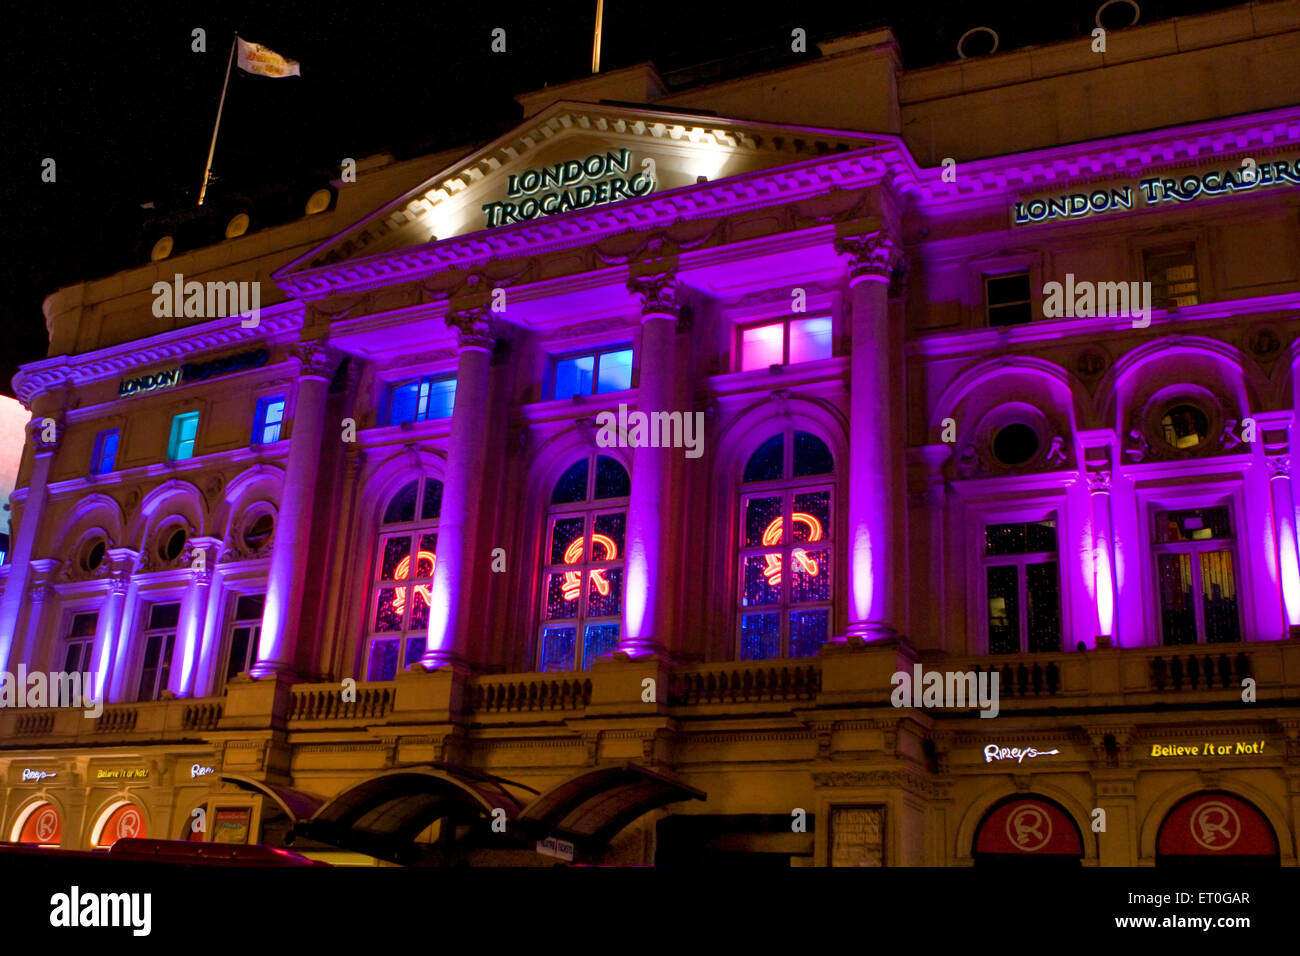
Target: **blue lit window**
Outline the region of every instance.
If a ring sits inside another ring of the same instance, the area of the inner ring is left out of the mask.
[[[579,395],[600,394],[631,389],[633,350],[629,348],[562,359],[556,362],[554,398],[560,400]]]
[[[172,421],[168,449],[168,459],[174,461],[184,460],[193,457],[194,452],[200,413],[196,411],[175,415]]]
[[[393,388],[388,425],[398,425],[408,422],[450,418],[454,408],[456,389],[456,378],[424,379],[403,384]]]
[[[280,440],[285,407],[285,396],[280,396],[258,398],[256,409],[253,441],[253,445],[274,443]]]
[[[99,432],[95,440],[91,466],[91,473],[98,475],[111,473],[114,469],[120,434],[118,429],[111,429]]]

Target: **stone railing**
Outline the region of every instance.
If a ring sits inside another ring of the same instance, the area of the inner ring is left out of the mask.
[[[381,720],[390,714],[396,702],[396,684],[392,682],[375,682],[355,685],[352,701],[345,699],[342,687],[338,683],[320,684],[298,684],[291,687],[288,718],[290,722],[315,721],[368,721]]]
[[[821,689],[821,664],[817,659],[717,664],[675,669],[672,675],[669,698],[670,705],[676,707],[716,704],[813,701]]]
[[[525,674],[510,676],[495,676],[471,678],[466,689],[466,710],[472,714],[535,713],[551,711],[570,712],[584,710],[590,702],[592,690],[592,679],[587,676],[547,674]]]
[[[89,716],[82,707],[35,708],[0,708],[0,747],[8,741],[21,740],[24,746],[43,745],[101,745],[108,741],[145,740],[160,742],[197,739],[203,731],[215,729],[222,715],[221,699],[188,700],[175,699],[149,702],[105,704],[98,715]]]

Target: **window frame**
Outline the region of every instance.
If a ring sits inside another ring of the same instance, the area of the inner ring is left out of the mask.
[[[977,526],[979,580],[978,584],[982,654],[992,659],[1008,659],[1016,656],[1061,653],[1065,650],[1068,615],[1062,557],[1062,541],[1064,534],[1062,508],[1053,506],[1019,513],[990,512]],[[1036,651],[1029,648],[1028,589],[1026,567],[1043,564],[1049,554],[1056,565],[1058,596],[1059,647],[1051,651]],[[1019,648],[1015,651],[994,653],[990,647],[988,568],[1011,566],[1017,567],[1017,596],[1019,612]],[[1003,524],[1026,524],[1046,521],[1053,520],[1056,534],[1056,551],[1000,555],[987,555],[987,527]]]
[[[121,448],[121,429],[116,427],[98,431],[93,443],[90,474],[94,476],[108,475],[114,473],[117,469],[117,458]],[[113,446],[111,466],[107,470],[103,468],[104,453],[103,448],[111,437]]]
[[[170,679],[176,648],[176,640],[179,635],[184,611],[184,599],[178,594],[146,601],[142,607],[136,663],[133,673],[135,691],[130,700],[134,703],[148,703],[160,701]],[[154,687],[152,696],[141,697],[145,675],[148,669],[145,665],[149,644],[152,638],[160,638],[162,642],[158,664],[155,665]],[[149,627],[154,608],[174,604],[177,608],[177,624],[157,628]],[[168,654],[168,643],[172,646]]]
[[[167,461],[172,462],[186,461],[197,457],[197,442],[201,420],[201,410],[190,410],[175,413],[172,417],[169,433],[167,452]],[[183,430],[183,422],[194,421],[194,436],[190,439],[184,439],[179,437]],[[187,440],[189,444],[189,454],[184,456],[177,456],[176,452]]]
[[[557,354],[551,356],[548,378],[548,391],[549,401],[572,401],[576,398],[584,400],[599,395],[612,395],[631,390],[637,387],[637,350],[634,343],[628,342],[608,346],[604,345],[594,346],[582,350]],[[587,358],[593,358],[592,381],[592,389],[588,392],[578,392],[560,399],[556,394],[559,367],[562,362]],[[622,352],[631,352],[631,363],[629,367],[629,383],[627,389],[615,389],[603,392],[599,391],[600,375],[600,361],[603,356]]]
[[[1168,506],[1160,503],[1148,503],[1144,511],[1146,529],[1149,535],[1149,572],[1152,576],[1152,610],[1155,617],[1154,635],[1158,638],[1157,646],[1170,648],[1189,647],[1209,647],[1216,644],[1245,642],[1246,638],[1246,610],[1239,542],[1241,533],[1240,514],[1230,499],[1222,499],[1217,503]],[[1209,642],[1206,627],[1205,597],[1202,587],[1202,572],[1198,556],[1205,551],[1229,551],[1236,598],[1238,642]],[[1196,642],[1183,644],[1166,644],[1163,626],[1161,577],[1159,569],[1160,555],[1187,554],[1193,557],[1189,561],[1196,633]],[[1156,517],[1158,513],[1208,509],[1221,506],[1227,510],[1233,537],[1205,539],[1182,542],[1157,542]]]
[[[64,673],[94,673],[94,650],[98,635],[102,609],[95,607],[74,607],[67,610],[62,632],[63,638],[60,645],[62,653],[56,662]],[[95,619],[94,631],[88,636],[74,637],[73,632],[77,618],[93,615]],[[78,654],[83,666],[72,671],[67,669],[68,653],[74,644],[83,646],[83,650]]]
[[[739,663],[801,659],[790,657],[790,614],[800,610],[824,610],[828,612],[826,641],[837,633],[838,600],[843,591],[844,565],[841,559],[842,543],[838,540],[841,533],[839,488],[841,468],[832,444],[822,434],[803,423],[787,423],[779,432],[767,431],[739,461],[733,500],[737,507],[735,529],[728,543],[732,573],[736,576],[731,599],[732,622],[731,659]],[[745,504],[750,499],[782,496],[782,528],[791,528],[795,496],[829,491],[829,505],[824,538],[829,561],[830,595],[824,601],[792,602],[790,594],[791,574],[781,573],[781,598],[779,604],[744,606],[746,557],[780,551],[783,571],[791,567],[790,552],[796,548],[792,535],[785,535],[786,543],[775,547],[745,546]],[[770,658],[743,658],[743,620],[747,615],[774,613],[779,615],[778,655]],[[831,454],[832,470],[828,473],[794,477],[794,435],[800,431],[809,433],[821,441]],[[760,448],[778,434],[783,438],[782,478],[745,483],[744,469]]]
[[[771,316],[736,324],[734,329],[735,341],[734,345],[736,360],[734,371],[742,373],[759,373],[770,370],[773,364],[783,369],[795,366],[805,366],[837,358],[836,348],[839,329],[836,319],[836,310],[825,307],[784,315]],[[791,335],[791,324],[809,319],[828,319],[831,324],[830,355],[817,359],[793,363],[790,359]],[[777,325],[782,325],[782,362],[749,369],[745,369],[744,336],[746,332]]]
[[[412,426],[425,422],[450,421],[454,414],[455,401],[457,391],[457,374],[449,373],[423,375],[416,378],[406,378],[388,383],[383,419],[385,427],[397,427]],[[446,416],[431,417],[428,415],[433,384],[453,383],[452,408]],[[392,421],[396,396],[399,390],[416,385],[416,414],[414,418],[401,422]],[[424,404],[424,413],[420,412],[420,405]]]
[[[260,447],[276,443],[284,439],[284,428],[288,418],[288,396],[284,393],[275,393],[260,396],[256,399],[253,430],[249,447]],[[279,419],[276,424],[276,437],[270,441],[265,441],[265,433],[268,426],[266,419],[268,410],[277,403],[281,404]]]
[[[995,270],[985,271],[981,273],[982,307],[985,328],[992,329],[1009,328],[1031,324],[1036,320],[1037,314],[1034,292],[1033,273],[1029,267],[1019,269],[1000,271]],[[991,304],[989,297],[989,281],[1015,278],[1024,275],[1028,288],[1028,297],[1024,300],[1018,300],[1011,302],[1001,302],[995,306]],[[1029,317],[1026,321],[996,325],[991,322],[991,309],[1005,309],[1021,305],[1028,305]]]
[[[224,694],[229,681],[239,674],[252,668],[257,663],[257,650],[260,639],[262,619],[242,618],[238,616],[238,605],[243,598],[261,598],[265,604],[265,594],[258,592],[243,593],[231,590],[227,599],[227,608],[223,624],[223,646],[217,673],[217,685],[213,694],[219,696]],[[234,648],[234,631],[240,626],[246,624],[250,627],[250,645],[245,654],[251,651],[251,658],[247,667],[233,675],[229,675],[229,667]]]

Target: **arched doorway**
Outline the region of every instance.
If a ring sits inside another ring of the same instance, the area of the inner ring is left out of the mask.
[[[1161,866],[1221,866],[1225,864],[1240,866],[1271,867],[1280,865],[1279,846],[1275,832],[1265,816],[1253,804],[1240,797],[1226,792],[1210,791],[1191,795],[1180,802],[1167,814],[1158,832],[1156,844],[1156,863]]]
[[[109,849],[118,839],[127,838],[147,839],[145,819],[141,809],[129,801],[120,801],[105,809],[92,832],[92,845],[98,849]]]
[[[62,831],[61,816],[57,808],[47,802],[36,802],[26,808],[16,821],[10,839],[21,844],[56,848],[61,845]]]
[[[1038,795],[1017,795],[998,802],[985,815],[976,832],[973,853],[975,865],[1079,867],[1083,852],[1082,837],[1072,817],[1058,803]]]

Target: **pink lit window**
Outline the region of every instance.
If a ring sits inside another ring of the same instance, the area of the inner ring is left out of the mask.
[[[794,319],[748,328],[741,331],[741,372],[767,368],[774,365],[798,364],[830,358],[833,353],[832,320],[826,316]]]

